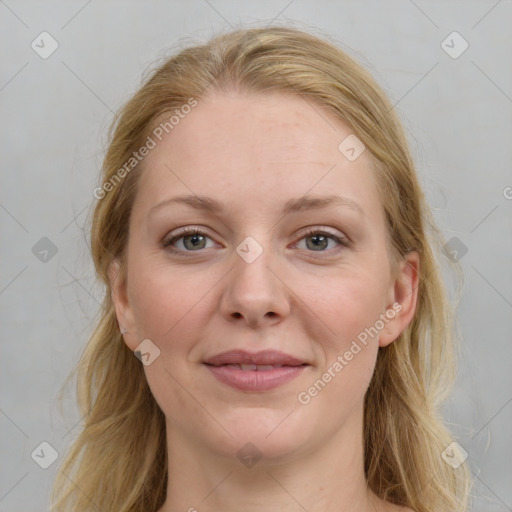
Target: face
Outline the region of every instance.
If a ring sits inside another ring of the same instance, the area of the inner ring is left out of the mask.
[[[337,148],[352,130],[317,104],[281,93],[247,94],[234,93],[210,93],[146,156],[130,221],[126,281],[116,280],[117,263],[112,265],[114,299],[119,323],[129,331],[123,337],[132,351],[146,338],[161,352],[144,370],[151,389],[165,416],[171,437],[229,458],[250,441],[269,459],[292,459],[344,433],[359,435],[364,395],[370,382],[379,348],[391,343],[409,323],[414,312],[417,262],[413,254],[397,275],[393,275],[387,250],[385,217],[367,150],[352,162]],[[198,196],[209,198],[221,207],[215,211],[199,208]],[[228,351],[246,351],[249,359],[213,358]],[[336,196],[338,201],[326,204],[303,201]],[[197,201],[179,202],[171,199],[187,195]],[[253,361],[267,366],[245,366]],[[197,233],[182,233],[186,227]],[[279,359],[284,354],[296,360]]]

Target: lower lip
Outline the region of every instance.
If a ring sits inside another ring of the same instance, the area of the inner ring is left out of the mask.
[[[295,366],[285,366],[269,370],[258,371],[256,370],[243,370],[236,368],[225,366],[219,366],[205,365],[218,380],[238,390],[247,391],[265,391],[274,389],[290,381],[300,375],[307,365]]]

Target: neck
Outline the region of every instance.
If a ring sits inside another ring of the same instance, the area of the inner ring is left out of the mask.
[[[221,510],[225,512],[259,512],[273,510],[288,512],[308,511],[313,512],[338,512],[343,511],[374,512],[381,509],[375,495],[368,489],[364,473],[362,424],[362,414],[351,416],[340,431],[333,433],[328,441],[319,446],[309,446],[286,456],[273,459],[264,457],[250,468],[245,466],[235,457],[212,451],[198,440],[190,438],[189,433],[178,431],[167,423],[168,463],[169,474],[166,503],[158,512],[217,512]]]

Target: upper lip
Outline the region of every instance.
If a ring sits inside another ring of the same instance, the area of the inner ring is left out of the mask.
[[[229,364],[245,364],[268,365],[298,366],[308,363],[285,353],[273,350],[266,350],[255,353],[250,353],[244,350],[231,350],[216,355],[205,360],[204,363],[215,366],[219,366]]]

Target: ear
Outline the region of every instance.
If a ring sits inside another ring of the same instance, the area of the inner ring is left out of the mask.
[[[112,300],[115,308],[117,320],[125,342],[130,349],[134,350],[137,345],[137,338],[135,318],[133,311],[128,298],[127,288],[126,273],[117,259],[113,259],[109,266],[108,275],[111,291]]]
[[[416,307],[418,292],[420,261],[419,254],[414,251],[407,254],[401,262],[400,262],[396,277],[391,285],[389,290],[387,310],[386,316],[390,319],[380,333],[379,342],[379,347],[386,347],[399,337],[413,319]]]

